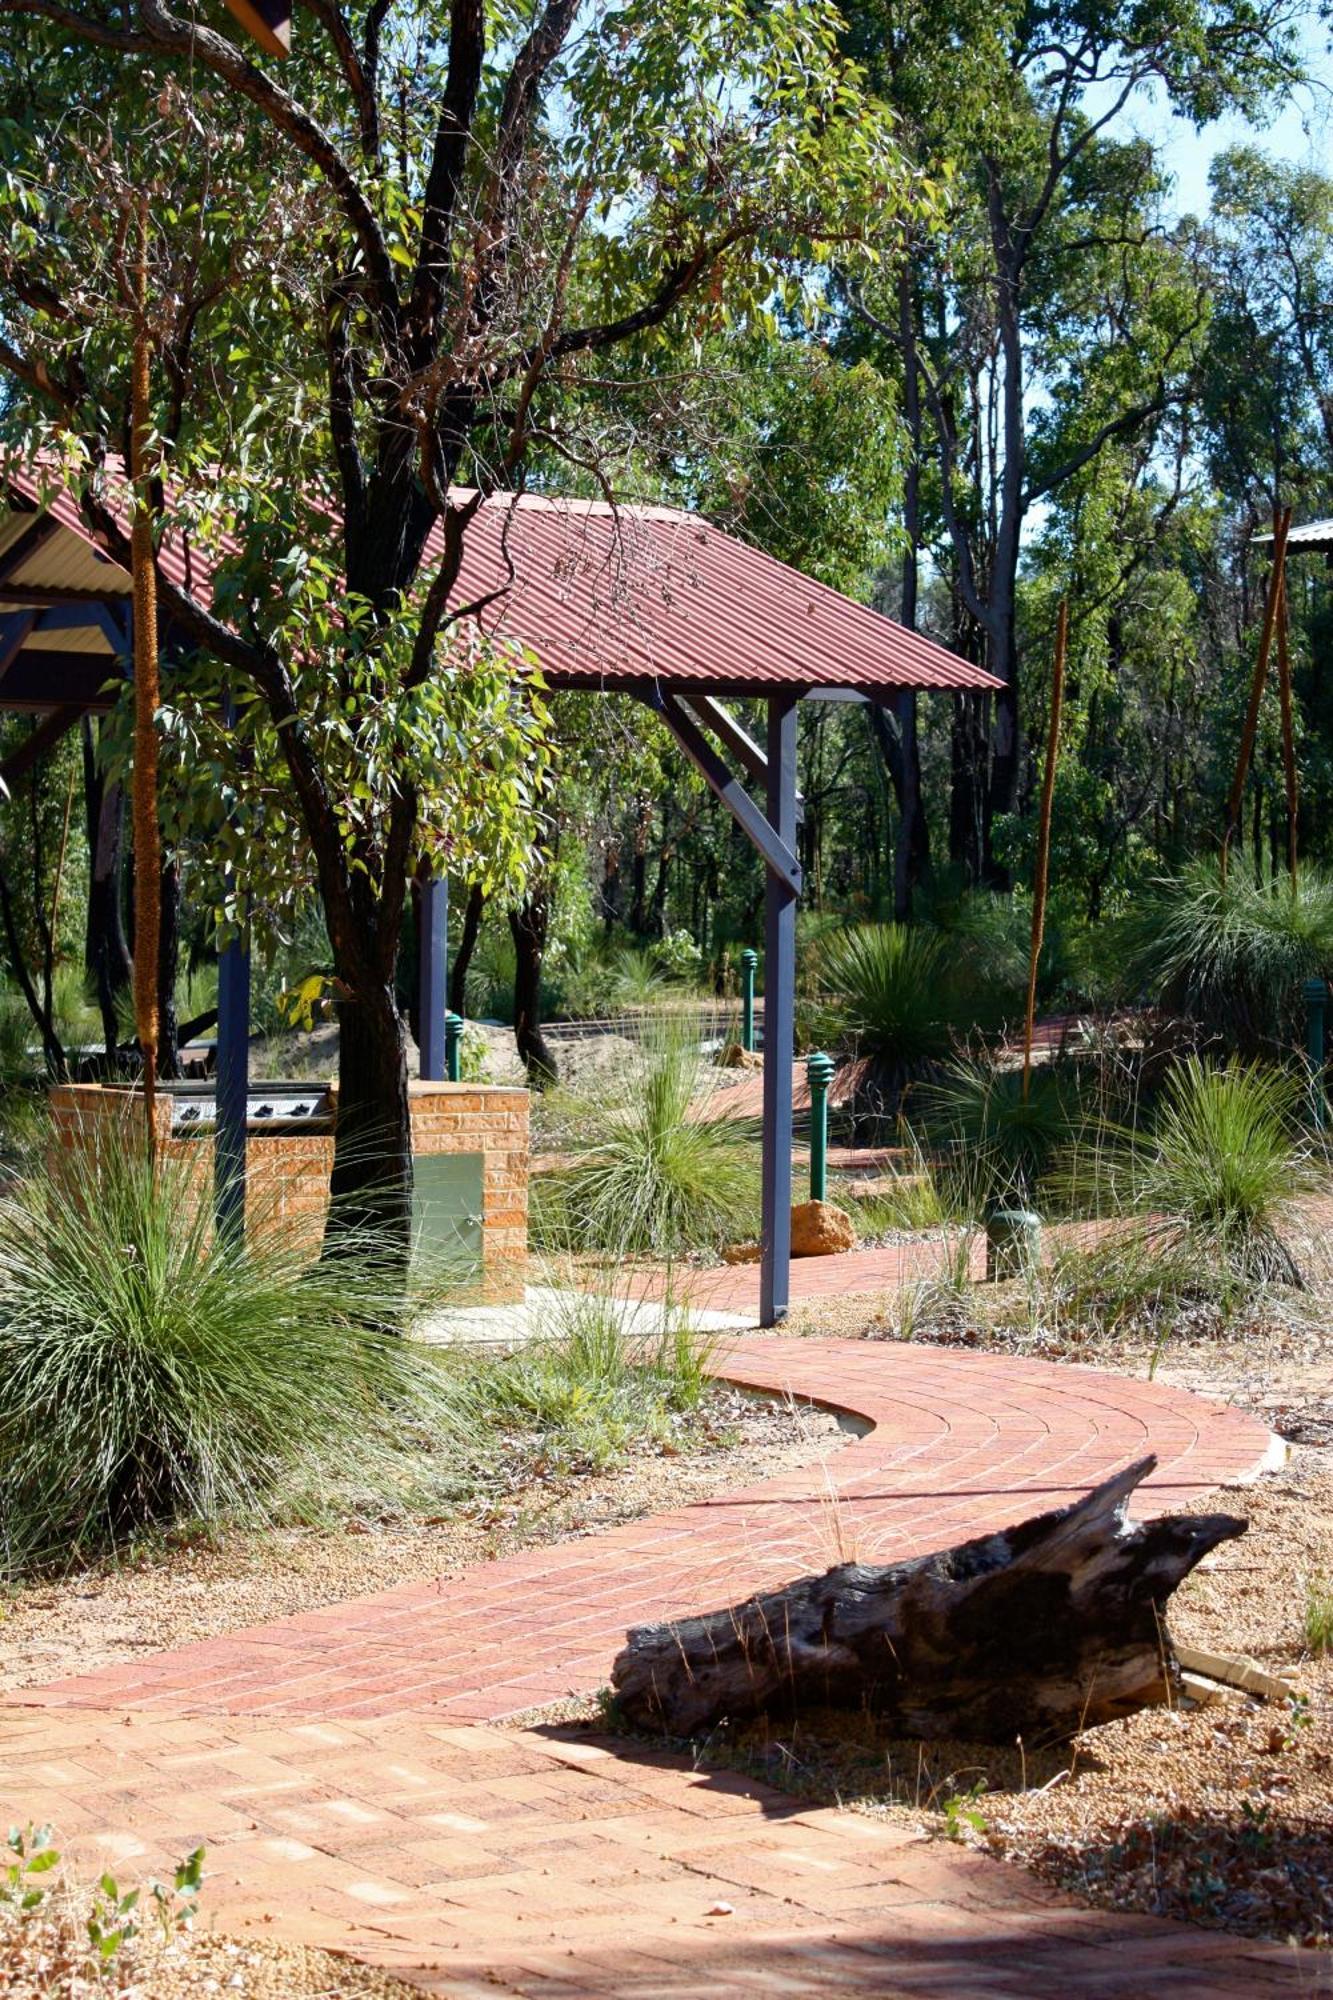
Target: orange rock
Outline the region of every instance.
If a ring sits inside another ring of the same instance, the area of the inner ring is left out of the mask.
[[[791,1254],[798,1257],[828,1255],[849,1251],[856,1246],[857,1236],[853,1219],[843,1208],[828,1202],[810,1201],[793,1207],[791,1219]]]
[[[745,1243],[726,1246],[722,1252],[723,1261],[729,1265],[735,1265],[759,1262],[761,1257],[761,1246],[757,1243]]]

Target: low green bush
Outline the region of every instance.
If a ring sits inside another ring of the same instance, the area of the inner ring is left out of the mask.
[[[533,1233],[540,1248],[570,1252],[646,1253],[668,1259],[696,1249],[716,1248],[753,1230],[758,1206],[758,1150],[752,1121],[700,1115],[718,1075],[702,1054],[696,1022],[662,1019],[651,1024],[638,1059],[610,1084],[602,1101],[572,1101],[567,1108],[581,1151],[573,1166],[538,1177],[533,1190]]]
[[[638,1331],[639,1311],[631,1304],[597,1292],[566,1295],[548,1314],[539,1339],[504,1356],[476,1362],[470,1377],[469,1398],[474,1433],[487,1460],[486,1439],[500,1440],[504,1467],[563,1472],[606,1468],[616,1463],[631,1445],[646,1439],[677,1447],[681,1418],[698,1409],[706,1394],[710,1343],[697,1337],[679,1311],[664,1309],[658,1329]]]
[[[124,1537],[183,1519],[207,1524],[227,1515],[266,1520],[339,1487],[399,1496],[419,1474],[419,1454],[463,1438],[458,1387],[432,1353],[394,1334],[404,1306],[363,1258],[311,1264],[304,1244],[276,1220],[257,1225],[244,1245],[215,1233],[191,1163],[165,1158],[151,1165],[136,1132],[100,1149],[73,1152],[34,1172],[0,1203],[0,1554],[10,1567],[81,1557]]]

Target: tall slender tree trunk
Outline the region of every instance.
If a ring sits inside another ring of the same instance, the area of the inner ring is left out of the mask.
[[[983,698],[973,692],[955,695],[950,740],[951,781],[949,854],[951,862],[962,871],[966,883],[976,886],[982,879],[986,735]]]
[[[542,1090],[559,1079],[556,1062],[542,1031],[541,1006],[541,978],[549,927],[549,885],[544,868],[540,870],[523,901],[508,914],[516,955],[514,1004],[516,1044],[533,1086]]]
[[[609,937],[620,919],[623,896],[623,884],[621,870],[621,848],[619,840],[613,837],[607,840],[603,862],[603,877],[600,892],[600,912],[606,933]]]
[[[920,513],[920,470],[923,444],[919,373],[916,356],[916,315],[912,273],[905,262],[898,279],[899,328],[904,370],[903,417],[910,438],[902,507],[906,547],[902,562],[900,619],[906,629],[916,631],[919,578]],[[901,760],[900,822],[894,854],[893,914],[899,923],[911,919],[913,892],[929,868],[929,833],[921,780],[917,690],[905,688],[894,700]]]
[[[101,1015],[107,1066],[114,1065],[120,1034],[120,1006],[131,984],[131,964],[123,917],[124,793],[119,781],[108,781],[100,768],[91,719],[85,715],[82,726],[85,819],[89,858],[89,881],[85,935],[85,963]]]
[[[1016,615],[1017,585],[1025,507],[1026,447],[1025,379],[1020,315],[1023,251],[1005,207],[998,174],[992,164],[989,169],[988,211],[995,267],[996,320],[1000,352],[1000,420],[1003,450],[987,609],[988,668],[1003,682],[992,698],[989,770],[984,795],[982,858],[984,880],[995,889],[1010,888],[1010,874],[995,858],[993,837],[995,819],[1017,811],[1021,765],[1021,740]]]
[[[479,936],[486,898],[480,884],[474,883],[469,890],[459,939],[450,973],[449,990],[449,1008],[461,1017],[466,1014],[466,981]]]
[[[632,894],[629,926],[636,936],[645,936],[648,926],[646,901],[647,895],[647,850],[652,808],[650,799],[642,799],[639,804],[635,823],[632,865]]]
[[[154,1103],[159,1046],[159,884],[162,866],[158,802],[158,747],[156,713],[159,702],[159,651],[153,498],[154,456],[150,378],[151,346],[147,322],[148,212],[146,196],[140,195],[137,210],[137,256],[134,285],[137,324],[134,337],[131,376],[131,470],[133,482],[132,547],[134,706],[133,806],[135,887],[133,987],[142,1072],[146,1139],[151,1154],[155,1141]]]

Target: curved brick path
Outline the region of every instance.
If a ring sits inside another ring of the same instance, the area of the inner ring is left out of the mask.
[[[1146,1918],[1081,1911],[1009,1866],[855,1814],[804,1807],[738,1775],[699,1773],[675,1758],[552,1731],[503,1731],[476,1723],[601,1680],[627,1621],[711,1604],[850,1551],[887,1557],[952,1540],[1068,1497],[1149,1447],[1161,1456],[1149,1501],[1160,1506],[1260,1468],[1270,1440],[1253,1419],[1182,1393],[1096,1372],[900,1346],[743,1339],[718,1364],[727,1377],[851,1408],[876,1428],[816,1469],[556,1547],[23,1694],[0,1704],[0,1814],[6,1822],[51,1819],[74,1865],[139,1880],[202,1840],[208,1847],[207,1920],[236,1933],[250,1925],[357,1953],[440,1995],[735,2000],[766,1994],[1106,2000],[1168,1995],[1210,2000],[1332,1991],[1312,1957]]]
[[[938,1548],[1065,1502],[1150,1450],[1160,1459],[1144,1502],[1157,1510],[1262,1467],[1272,1442],[1258,1420],[1187,1392],[1100,1371],[906,1344],[754,1337],[728,1342],[712,1365],[730,1380],[847,1409],[874,1428],[820,1464],[604,1533],[483,1563],[441,1582],[413,1583],[346,1605],[335,1605],[57,1684],[27,1699],[46,1703],[204,1713],[366,1717],[427,1706],[459,1721],[489,1721],[602,1685],[627,1625],[704,1609],[852,1556],[885,1561]]]

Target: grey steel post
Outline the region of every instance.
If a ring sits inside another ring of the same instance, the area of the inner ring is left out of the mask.
[[[775,1326],[787,1316],[789,1297],[792,1161],[792,1118],[797,890],[771,866],[766,872],[765,915],[765,991],[763,1084],[762,1241],[760,1317],[763,1326]],[[797,839],[797,695],[785,694],[769,698],[767,710],[766,818],[780,841],[794,852]]]
[[[448,905],[448,879],[442,876],[421,881],[419,894],[418,981],[419,1011],[419,1075],[422,1080],[445,1081],[447,1071],[446,1026],[447,998]]]
[[[246,1138],[250,1017],[250,957],[247,939],[238,933],[218,954],[218,1018],[216,1052],[216,1120],[214,1138],[214,1199],[218,1232],[243,1233],[246,1201]]]

